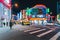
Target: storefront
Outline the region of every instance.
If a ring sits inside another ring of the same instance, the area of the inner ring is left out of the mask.
[[[57,15],[57,20],[60,25],[60,14]]]
[[[46,25],[47,21],[47,18],[44,17],[44,15],[36,15],[36,18],[33,14],[32,18],[30,18],[30,22],[33,24],[40,25]]]
[[[46,25],[47,21],[46,15],[46,11],[47,7],[44,5],[40,4],[38,5],[38,4],[33,7],[31,13],[32,11],[32,15],[31,16],[33,17],[30,18],[30,22],[34,23],[32,24],[41,25]]]
[[[0,26],[9,26],[9,24],[11,17],[11,0],[0,0]],[[5,25],[2,24],[5,23]]]

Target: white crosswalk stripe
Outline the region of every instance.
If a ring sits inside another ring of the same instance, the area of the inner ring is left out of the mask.
[[[56,39],[60,36],[60,32],[59,32],[51,38],[49,39],[52,40],[58,40]]]
[[[41,37],[53,31],[54,30],[51,30],[47,31],[41,34],[37,35],[37,37]]]
[[[44,36],[48,37],[46,35],[51,35],[49,34],[54,33],[52,32],[56,30],[54,29],[48,29],[44,28],[44,29],[39,28],[35,28],[30,30],[26,30],[23,32],[29,32],[27,33],[32,34],[40,38],[42,37],[46,37]],[[60,35],[59,36],[60,32],[57,33],[56,31],[56,34],[54,34],[47,39],[50,40],[56,40]]]
[[[36,30],[40,29],[41,28],[36,28],[34,29],[27,30],[23,31],[26,32]]]
[[[30,32],[30,34],[32,34],[42,31],[47,30],[45,29],[40,29],[42,30],[33,31],[35,32]]]

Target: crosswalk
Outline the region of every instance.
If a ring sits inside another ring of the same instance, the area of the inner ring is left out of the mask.
[[[56,39],[60,36],[60,32],[57,33],[57,34],[53,36],[50,40],[54,40],[52,39],[56,40],[58,40]]]
[[[32,35],[33,35],[43,40],[43,39],[48,40],[46,39],[51,40],[57,40],[58,38],[59,37],[60,37],[59,33],[60,35],[60,32],[54,29],[50,29],[42,28],[34,28],[36,29],[24,30],[24,32],[29,34]]]

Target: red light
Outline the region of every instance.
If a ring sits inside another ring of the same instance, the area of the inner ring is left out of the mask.
[[[38,4],[33,7],[42,6],[45,8],[46,8],[46,6],[42,4]]]

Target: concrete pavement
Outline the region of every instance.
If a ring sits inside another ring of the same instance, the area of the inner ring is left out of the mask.
[[[12,28],[13,29],[17,30],[21,30],[21,31],[26,29],[30,27],[26,25],[16,24],[17,25],[13,25]]]
[[[0,34],[5,33],[5,32],[10,30],[10,27],[0,27]]]
[[[10,29],[6,27],[6,28],[3,28],[4,29],[3,32],[0,34],[0,40],[49,40],[51,38],[51,40],[56,37],[56,39],[60,40],[57,37],[59,35],[55,36],[57,33],[60,32],[60,29],[57,28],[54,30],[49,28],[45,28],[44,26],[42,29],[41,27],[34,27],[34,26],[26,26],[27,25],[23,26],[23,25],[14,25],[13,28],[11,30]],[[22,30],[24,30],[23,32]],[[52,32],[51,30],[53,30]],[[14,28],[16,28],[14,29]],[[37,35],[39,35],[37,36]],[[52,27],[51,28],[52,28]],[[1,30],[2,30],[2,29]],[[17,30],[16,29],[17,29]],[[7,30],[7,31],[6,31]],[[59,33],[60,34],[60,33]],[[39,37],[38,37],[39,36]]]

